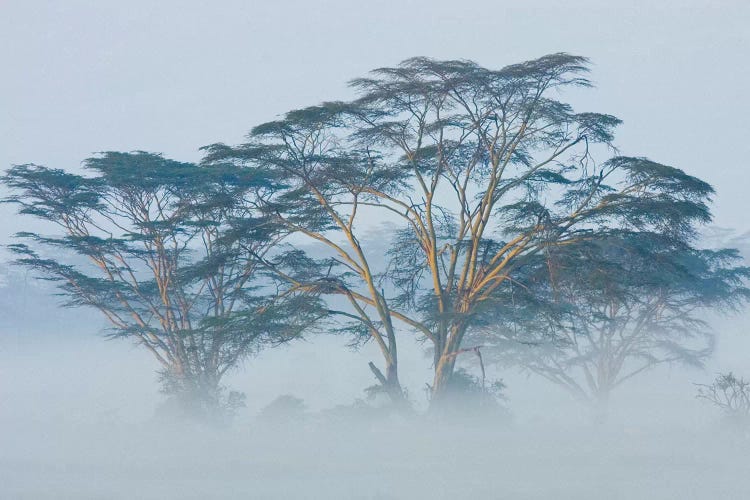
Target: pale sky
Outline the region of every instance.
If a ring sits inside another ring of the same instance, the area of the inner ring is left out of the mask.
[[[746,231],[750,149],[747,90],[750,86],[750,1],[523,1],[316,1],[64,1],[0,0],[0,167],[29,162],[74,169],[95,151],[143,149],[184,160],[199,159],[198,147],[216,141],[235,143],[253,126],[294,108],[351,96],[345,82],[378,66],[391,65],[411,56],[472,59],[493,69],[560,50],[590,57],[593,62],[592,76],[598,87],[575,97],[577,109],[610,113],[624,120],[616,141],[624,154],[641,155],[681,168],[710,182],[718,191],[715,208],[716,224]],[[22,227],[7,206],[0,208],[0,242]]]

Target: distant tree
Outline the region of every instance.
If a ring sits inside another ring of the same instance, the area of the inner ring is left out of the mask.
[[[177,399],[179,408],[207,415],[241,402],[238,393],[224,394],[220,381],[226,372],[265,346],[278,344],[296,337],[315,319],[313,299],[280,292],[276,283],[264,275],[258,257],[271,253],[285,232],[259,213],[251,201],[259,192],[275,188],[271,179],[260,172],[218,165],[210,168],[168,160],[157,154],[108,152],[85,161],[85,167],[93,176],[80,176],[60,170],[33,165],[14,166],[2,179],[14,193],[5,200],[20,206],[19,212],[50,223],[60,231],[56,236],[28,232],[17,235],[22,242],[9,246],[18,256],[17,263],[32,269],[44,279],[56,281],[68,307],[88,306],[100,311],[111,324],[110,337],[131,339],[152,353],[161,366],[163,389]]]
[[[493,307],[499,290],[511,282],[513,274],[551,246],[563,245],[620,227],[635,227],[674,234],[690,230],[693,222],[710,220],[705,202],[712,192],[709,185],[676,169],[641,158],[617,156],[601,164],[594,161],[593,151],[609,154],[618,118],[600,113],[577,113],[558,97],[565,88],[590,86],[586,58],[563,54],[554,54],[494,71],[468,61],[437,61],[425,58],[409,59],[396,67],[376,69],[370,77],[352,81],[359,98],[349,103],[329,103],[289,113],[281,120],[258,126],[250,134],[250,143],[236,147],[210,145],[207,160],[264,167],[277,173],[289,187],[264,200],[268,211],[289,228],[329,247],[334,255],[323,274],[300,287],[322,286],[326,292],[347,296],[351,308],[341,313],[359,321],[352,329],[373,339],[379,346],[387,369],[383,385],[398,387],[395,321],[410,329],[432,346],[434,365],[432,400],[437,403],[445,392],[468,332],[483,322],[482,315]],[[376,274],[362,236],[368,221],[397,221],[404,228],[394,235],[386,273]],[[380,283],[390,283],[397,288],[388,295]]]
[[[508,321],[502,326],[503,336],[489,324],[490,334],[483,339],[490,362],[520,362],[523,367],[561,386],[601,411],[604,418],[611,392],[626,381],[660,364],[678,362],[700,367],[712,350],[713,337],[706,320],[708,310],[723,311],[735,308],[750,299],[750,291],[744,286],[750,275],[750,268],[736,265],[741,259],[735,250],[698,250],[685,241],[661,234],[623,231],[561,247],[550,248],[539,262],[536,279],[520,282],[528,289],[515,292],[520,314],[508,317],[507,306],[501,314]]]
[[[727,418],[734,424],[746,428],[750,423],[750,383],[743,378],[739,378],[731,373],[719,375],[713,383],[708,385],[698,384],[698,398],[703,399],[711,403],[720,409]]]

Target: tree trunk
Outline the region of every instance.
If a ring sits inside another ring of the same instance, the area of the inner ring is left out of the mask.
[[[465,326],[460,323],[455,323],[444,330],[442,341],[435,344],[436,351],[434,361],[435,365],[433,383],[431,390],[431,399],[430,406],[438,408],[442,405],[447,404],[448,395],[450,388],[450,383],[454,370],[457,358],[460,352],[460,347],[465,331]]]
[[[439,410],[441,406],[448,404],[447,400],[449,395],[450,381],[454,370],[456,358],[455,353],[448,353],[440,356],[435,367],[433,382],[431,389],[431,394],[430,407]]]

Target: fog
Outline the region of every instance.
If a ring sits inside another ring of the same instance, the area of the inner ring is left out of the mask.
[[[344,499],[461,498],[747,498],[750,488],[746,473],[750,439],[727,425],[715,408],[695,398],[694,382],[708,382],[718,370],[742,370],[749,343],[741,325],[748,315],[717,322],[720,338],[715,357],[704,370],[663,365],[616,391],[607,423],[595,423],[586,407],[550,384],[514,370],[492,372],[489,377],[501,377],[507,385],[504,414],[480,416],[472,412],[443,418],[427,413],[423,386],[431,371],[421,345],[402,339],[403,381],[417,408],[410,416],[386,411],[376,400],[360,411],[354,401],[366,399],[362,389],[374,382],[365,363],[378,355],[368,346],[356,353],[346,347],[345,338],[324,336],[267,351],[230,374],[225,384],[248,395],[247,405],[230,424],[216,427],[187,421],[166,420],[157,416],[164,397],[157,392],[155,364],[146,353],[123,341],[102,339],[99,319],[54,307],[57,300],[33,283],[26,288],[27,308],[17,307],[20,324],[34,324],[33,311],[44,311],[40,328],[25,330],[18,324],[5,326],[0,347],[2,389],[0,481],[3,498],[124,498],[340,498]],[[262,419],[262,409],[282,394],[304,399],[304,412]]]
[[[228,373],[222,384],[247,395],[246,406],[220,425],[168,418],[151,354],[126,340],[106,340],[104,320],[93,311],[63,308],[50,285],[12,268],[4,248],[0,253],[3,280],[0,284],[0,499],[202,499],[206,498],[309,499],[750,499],[749,431],[730,425],[719,409],[696,397],[696,384],[708,384],[721,372],[750,378],[750,312],[707,314],[717,340],[714,353],[702,369],[667,363],[637,376],[614,391],[606,421],[598,421],[589,408],[553,384],[516,367],[488,366],[487,378],[505,383],[501,409],[486,414],[465,407],[451,416],[430,413],[425,385],[432,377],[432,358],[406,330],[399,337],[400,377],[414,410],[393,412],[384,401],[368,399],[364,389],[376,382],[366,363],[381,356],[372,343],[353,350],[344,336],[319,334],[262,352]],[[238,143],[250,127],[296,107],[350,97],[347,80],[415,55],[471,59],[492,68],[562,50],[592,58],[596,89],[571,96],[576,106],[624,118],[616,141],[626,154],[650,156],[705,180],[715,186],[714,224],[703,240],[705,246],[736,246],[748,257],[747,191],[750,144],[746,135],[750,3],[739,1],[626,1],[611,5],[593,1],[512,3],[487,1],[261,2],[62,2],[3,0],[0,9],[0,170],[27,161],[79,172],[81,159],[103,150],[149,150],[189,162],[200,158],[199,147],[216,141]],[[0,208],[0,245],[10,244],[13,233],[35,227],[4,204]],[[268,418],[267,405],[286,395],[301,399],[305,406]],[[476,374],[477,366],[468,357],[462,366]]]

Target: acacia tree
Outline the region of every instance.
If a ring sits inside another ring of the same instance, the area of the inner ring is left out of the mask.
[[[524,304],[509,322],[485,326],[489,334],[475,341],[486,343],[486,352],[491,362],[516,363],[566,389],[575,396],[589,403],[604,417],[612,391],[628,380],[660,364],[677,362],[700,367],[712,350],[713,337],[705,319],[705,312],[710,309],[724,311],[736,308],[750,298],[750,291],[745,286],[750,270],[737,264],[741,259],[735,250],[698,250],[684,240],[655,233],[626,231],[613,233],[564,247],[551,248],[538,263],[535,279],[523,279],[525,290],[515,293],[516,304]]]
[[[393,317],[397,318],[417,328],[422,327],[419,323],[390,308],[377,271],[371,263],[373,256],[363,243],[362,230],[366,230],[367,215],[361,208],[367,204],[365,191],[375,186],[382,191],[395,190],[403,176],[384,168],[366,163],[367,158],[346,149],[338,142],[337,129],[344,126],[344,106],[329,105],[288,113],[284,120],[261,125],[251,131],[252,142],[234,149],[218,143],[206,148],[205,164],[232,162],[240,168],[260,168],[271,174],[286,187],[258,200],[268,217],[289,231],[305,237],[307,241],[321,244],[331,254],[325,258],[312,258],[308,252],[292,251],[273,261],[266,259],[265,263],[300,291],[317,295],[337,295],[345,298],[344,306],[333,304],[327,309],[330,315],[345,323],[337,329],[354,332],[355,344],[367,339],[374,339],[383,357],[384,371],[370,361],[369,366],[384,390],[394,402],[404,403],[404,393],[398,378],[398,352]],[[297,274],[292,275],[280,269],[280,263],[297,270]]]
[[[431,387],[433,400],[440,400],[460,354],[467,351],[463,340],[495,299],[494,295],[526,263],[552,246],[566,244],[618,226],[638,226],[673,232],[685,229],[684,223],[709,220],[705,202],[711,187],[679,170],[640,158],[616,157],[597,165],[592,156],[593,149],[608,151],[618,119],[607,114],[577,113],[557,96],[567,87],[588,87],[586,59],[561,53],[496,70],[487,69],[469,61],[437,61],[425,58],[409,59],[397,67],[376,69],[371,77],[352,81],[360,97],[351,103],[330,103],[289,113],[282,120],[254,128],[249,143],[235,148],[218,145],[209,147],[209,159],[267,167],[285,178],[291,187],[267,201],[268,212],[300,232],[333,248],[349,282],[341,279],[329,291],[347,295],[355,312],[381,347],[387,367],[395,367],[396,339],[391,320],[399,320],[432,345],[435,373]],[[399,289],[387,298],[366,261],[367,249],[362,247],[363,216],[367,220],[390,220],[403,222],[403,229],[395,237],[386,278]],[[338,243],[339,234],[348,248]]]
[[[14,192],[6,201],[17,204],[21,214],[30,215],[56,226],[60,234],[22,233],[17,236],[24,241],[10,246],[19,257],[17,262],[38,272],[42,278],[57,282],[68,307],[87,306],[99,310],[111,324],[110,336],[131,339],[151,352],[160,365],[165,391],[175,395],[183,408],[208,414],[235,403],[222,396],[221,378],[238,362],[266,345],[278,344],[295,337],[314,319],[314,300],[281,293],[263,274],[257,258],[271,251],[285,233],[258,212],[251,201],[261,191],[275,188],[273,182],[260,172],[216,165],[210,168],[168,160],[157,154],[108,152],[85,161],[85,167],[94,176],[83,176],[35,165],[18,165],[9,170],[3,180]]]

